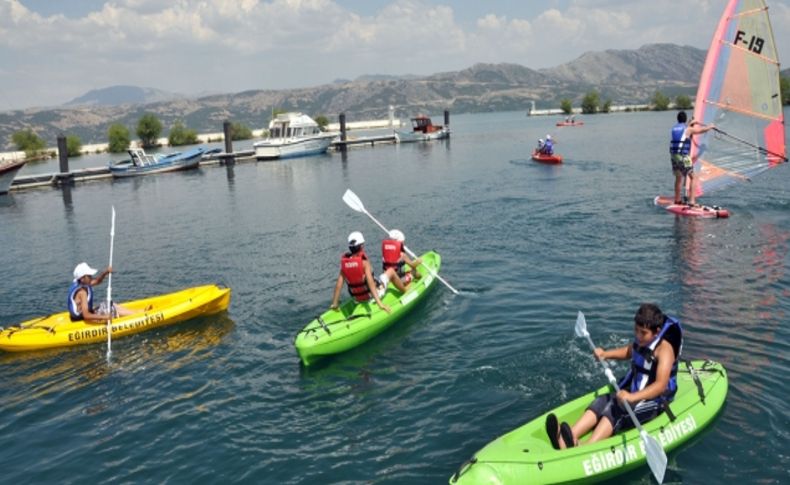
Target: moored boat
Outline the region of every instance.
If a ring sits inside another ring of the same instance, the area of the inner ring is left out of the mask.
[[[381,299],[384,304],[390,307],[391,313],[386,312],[378,307],[375,300],[360,303],[351,298],[342,303],[337,310],[329,310],[309,322],[295,337],[294,345],[303,365],[308,366],[324,357],[344,352],[360,345],[389,327],[417,304],[435,285],[436,279],[429,270],[438,273],[441,263],[441,259],[438,253],[431,251],[420,256],[422,263],[418,268],[422,278],[413,280],[405,293],[400,293],[391,282]]]
[[[260,160],[275,159],[320,154],[326,152],[331,143],[338,135],[333,132],[322,132],[318,124],[310,117],[302,113],[289,112],[279,114],[269,123],[269,137],[253,144],[256,158]]]
[[[611,478],[644,465],[646,461],[645,450],[638,430],[632,429],[601,441],[563,450],[554,449],[550,443],[545,428],[546,413],[489,443],[461,466],[449,480],[449,484],[524,484],[587,483]],[[671,451],[691,439],[712,423],[723,407],[728,389],[727,373],[721,364],[709,361],[684,361],[679,367],[677,376],[678,390],[669,406],[670,410],[643,424],[645,431],[655,439],[665,451]],[[610,392],[610,387],[606,386],[551,410],[560,421],[575,423],[595,397]]]
[[[26,160],[20,161],[0,162],[0,195],[8,192],[13,181],[17,173],[25,164]]]
[[[121,178],[191,169],[198,167],[204,155],[222,151],[218,148],[207,150],[201,146],[182,152],[176,152],[168,154],[160,154],[150,155],[145,153],[144,149],[140,148],[128,149],[130,159],[109,164],[109,170],[113,176]]]
[[[556,123],[556,126],[560,127],[573,126],[580,126],[584,125],[584,121],[562,121]]]
[[[112,320],[111,331],[113,339],[180,322],[200,316],[212,314],[228,309],[232,290],[214,285],[205,285],[158,296],[122,303],[123,307],[133,310],[143,310],[150,307],[147,311],[124,317],[119,317]],[[43,317],[33,319],[0,330],[0,350],[18,352],[104,342],[107,342],[107,325],[102,323],[87,323],[83,321],[72,322],[68,312],[62,312]]]
[[[532,160],[542,163],[549,164],[561,164],[563,159],[561,155],[555,153],[551,155],[539,152],[536,149],[532,154]]]
[[[395,131],[396,140],[400,143],[426,141],[448,138],[450,135],[450,130],[448,126],[434,125],[430,117],[423,115],[418,115],[411,119],[412,127],[412,131]]]

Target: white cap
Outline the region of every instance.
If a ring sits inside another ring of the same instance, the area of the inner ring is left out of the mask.
[[[551,135],[549,134],[547,134],[546,137],[547,140],[551,140]]]
[[[357,231],[353,231],[355,232],[350,233],[348,237],[348,244],[353,247],[358,246],[364,243],[365,241],[363,236],[361,232]]]
[[[397,229],[392,229],[389,233],[390,238],[400,242],[405,242],[405,238],[404,233]]]
[[[75,268],[73,272],[74,280],[78,280],[84,276],[89,275],[87,276],[92,276],[96,274],[97,270],[90,267],[86,262],[80,262]]]
[[[544,140],[541,138],[538,139],[539,142],[543,142]]]

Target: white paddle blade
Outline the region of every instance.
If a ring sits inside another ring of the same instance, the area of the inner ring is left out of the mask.
[[[658,483],[661,484],[663,481],[667,465],[667,457],[661,445],[651,436],[642,429],[641,436],[645,446],[645,450],[648,464]]]
[[[578,337],[585,337],[589,335],[587,331],[586,320],[584,314],[579,310],[577,317],[575,328],[575,332]]]
[[[356,194],[349,189],[347,189],[342,198],[343,200],[349,207],[358,212],[365,212],[364,206],[361,200],[357,196]]]

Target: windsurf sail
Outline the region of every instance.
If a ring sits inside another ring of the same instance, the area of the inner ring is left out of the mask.
[[[749,179],[786,161],[785,131],[779,73],[780,67],[767,7],[763,0],[730,0],[722,16],[709,48],[697,93],[694,114],[695,120],[707,124],[715,123],[716,129],[695,137],[691,153],[695,166],[697,196]]]

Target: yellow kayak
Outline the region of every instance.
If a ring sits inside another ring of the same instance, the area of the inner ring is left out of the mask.
[[[143,313],[117,318],[112,321],[111,332],[113,339],[184,321],[198,316],[211,314],[226,310],[230,302],[230,289],[211,284],[187,289],[172,293],[123,303],[120,304],[129,310],[142,310],[150,306],[150,310]],[[18,352],[103,342],[107,342],[107,325],[103,323],[87,323],[83,321],[72,322],[67,311],[43,317],[29,320],[8,328],[0,329],[0,349],[11,352]]]

